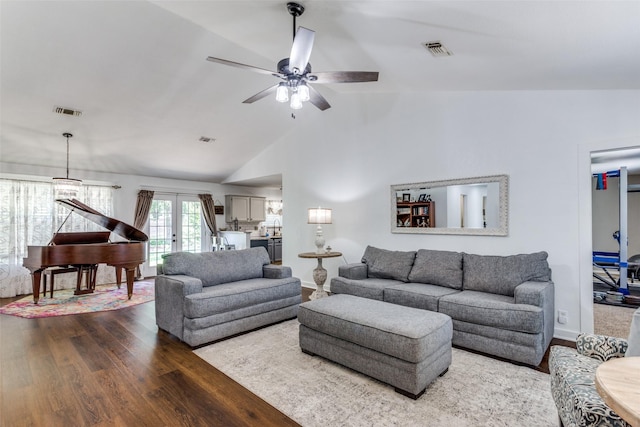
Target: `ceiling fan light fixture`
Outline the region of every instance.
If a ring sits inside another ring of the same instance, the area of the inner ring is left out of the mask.
[[[276,101],[283,103],[289,101],[288,90],[285,82],[281,82],[281,84],[280,82],[276,91]]]
[[[301,109],[303,105],[302,102],[301,98],[298,92],[294,92],[293,94],[292,92],[291,98],[290,107],[295,110],[297,110]]]
[[[302,102],[306,102],[310,100],[309,88],[305,82],[301,82],[298,86],[298,90],[297,92]]]

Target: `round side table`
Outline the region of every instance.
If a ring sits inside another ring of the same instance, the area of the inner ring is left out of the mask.
[[[324,290],[323,286],[327,278],[327,271],[323,268],[322,263],[323,258],[329,258],[338,257],[342,256],[342,253],[338,252],[314,253],[316,252],[304,252],[297,255],[301,258],[313,258],[317,259],[318,263],[317,267],[313,271],[313,277],[317,287],[316,291],[311,294],[310,299],[313,300],[328,296],[327,292]]]

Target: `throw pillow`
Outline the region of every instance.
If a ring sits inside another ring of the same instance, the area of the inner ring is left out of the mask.
[[[362,262],[366,264],[368,269],[368,277],[399,280],[404,282],[408,282],[408,276],[412,267],[416,255],[416,251],[392,251],[376,248],[368,245],[362,258]]]
[[[463,276],[462,263],[463,257],[462,253],[449,251],[444,251],[420,249],[417,253],[415,261],[408,277],[409,282],[422,283],[443,286],[455,289],[462,289],[463,281],[462,283]]]
[[[551,281],[551,271],[547,262],[548,253],[543,252],[528,254],[521,254],[509,256],[494,256],[463,254],[463,289],[512,296],[514,296],[515,288],[520,284],[527,281]]]

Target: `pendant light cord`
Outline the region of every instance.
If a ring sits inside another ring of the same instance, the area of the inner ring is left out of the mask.
[[[67,148],[66,169],[66,178],[69,179],[69,138],[73,136],[71,133],[64,133],[63,136],[65,136],[67,141]]]

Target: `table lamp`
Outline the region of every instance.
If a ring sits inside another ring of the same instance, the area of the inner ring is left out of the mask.
[[[308,224],[317,224],[315,244],[317,248],[316,254],[324,253],[324,248],[325,240],[323,236],[322,224],[332,224],[332,209],[317,207],[319,208],[308,208]]]

